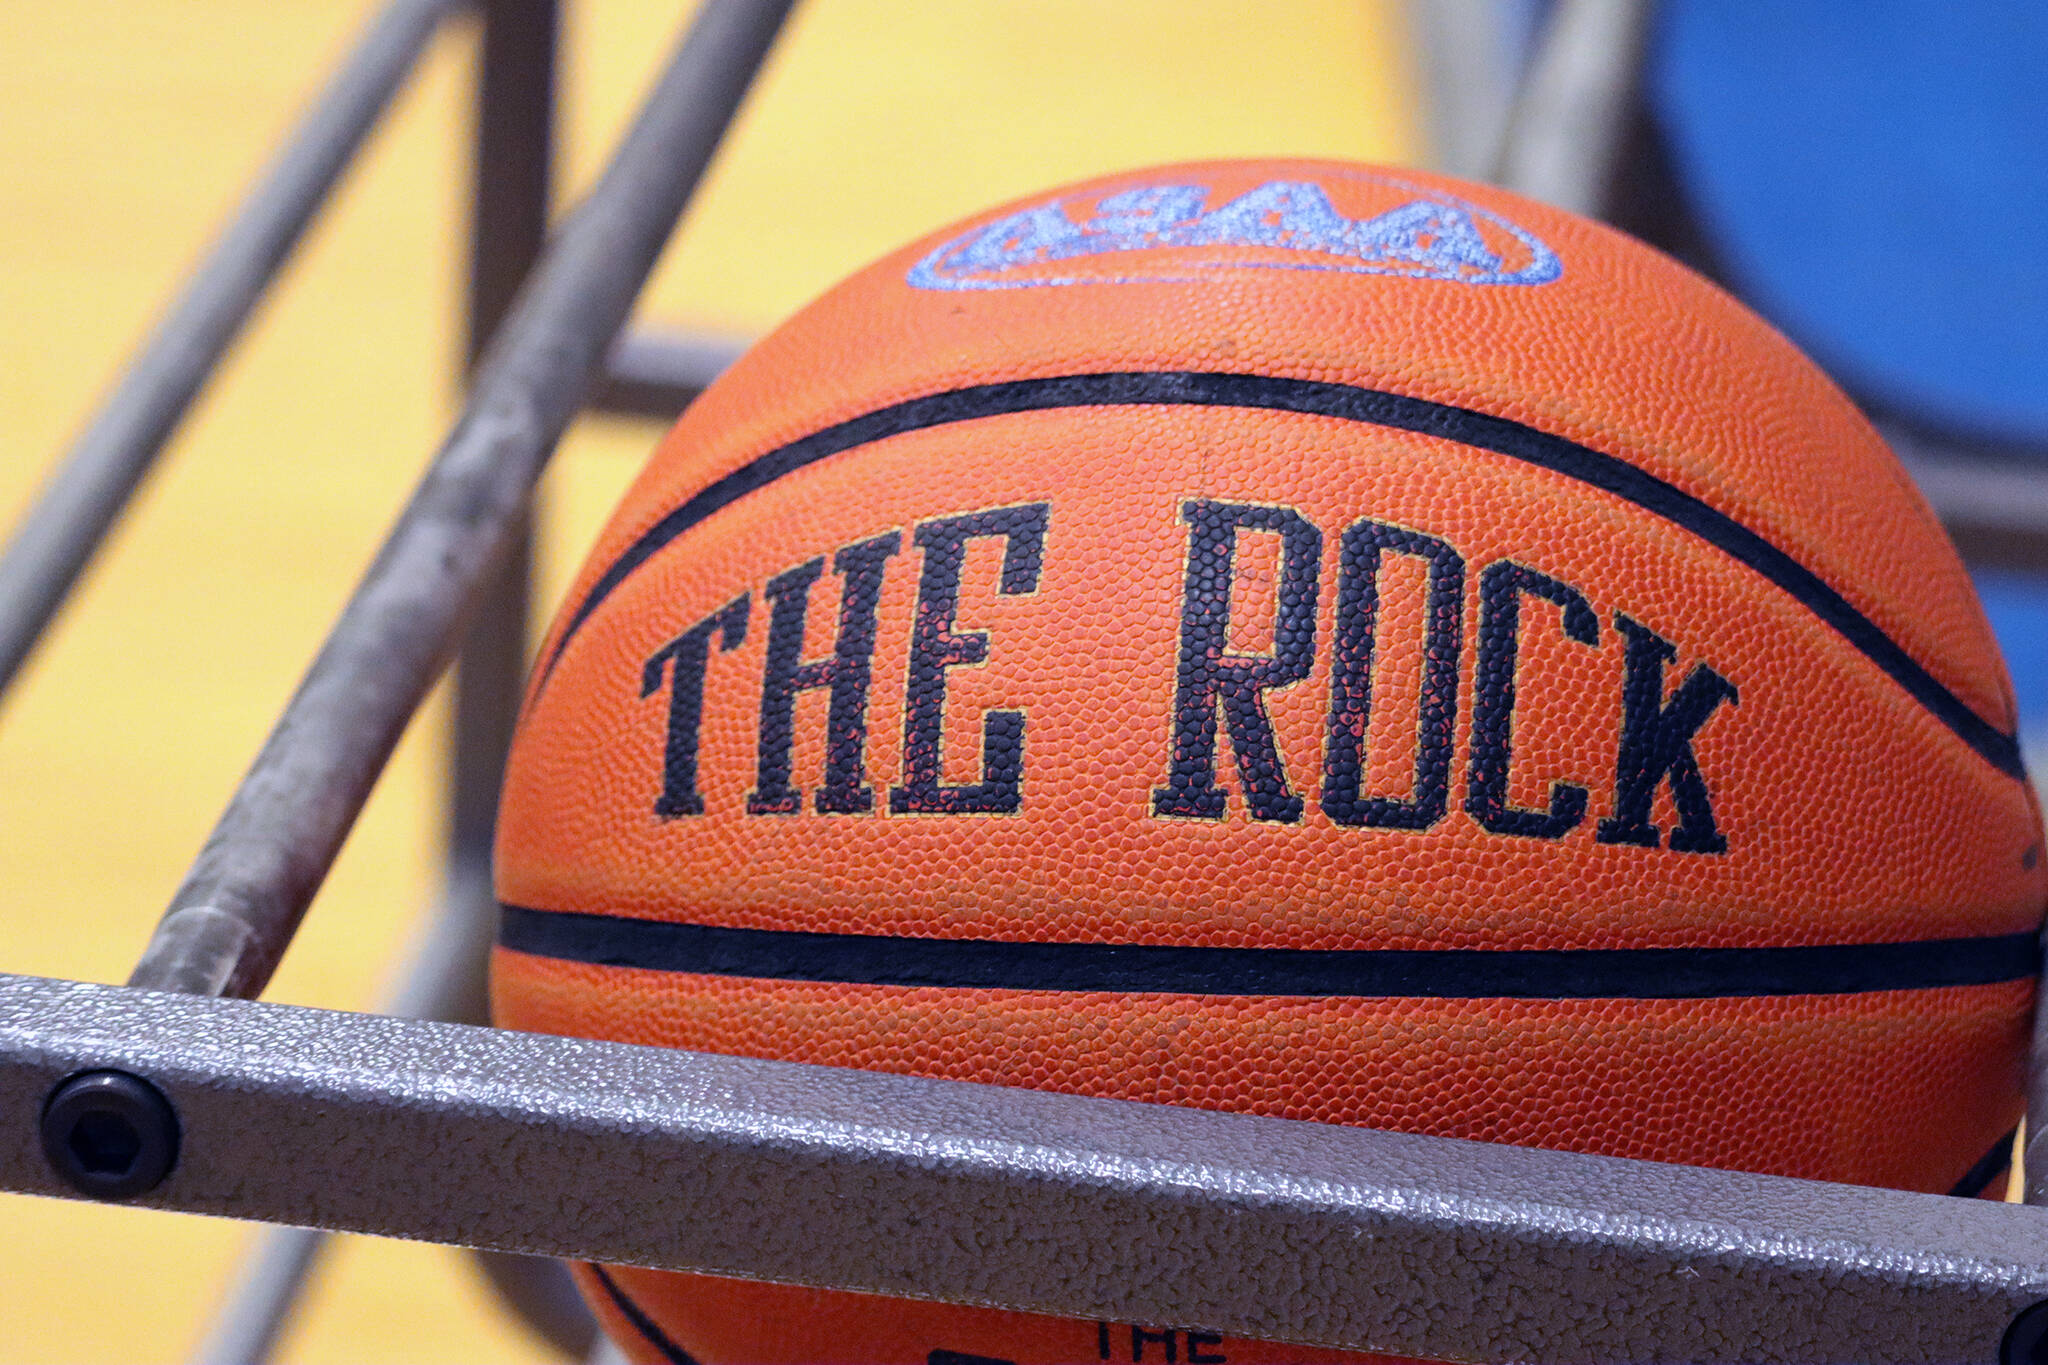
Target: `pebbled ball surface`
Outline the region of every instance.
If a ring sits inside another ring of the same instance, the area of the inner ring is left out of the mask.
[[[2017,1121],[2047,874],[2033,794],[2016,769],[2011,689],[1965,572],[1921,497],[1850,401],[1762,320],[1675,263],[1605,228],[1486,187],[1337,163],[1268,160],[1159,168],[1058,190],[934,234],[845,281],[758,345],[683,416],[616,513],[562,606],[531,684],[500,813],[495,1013],[510,1027],[1941,1192],[1953,1189]],[[629,1355],[645,1361],[1167,1359],[1252,1361],[1340,1358],[1150,1324],[1099,1324],[616,1268],[584,1286]],[[1306,989],[1301,973],[1371,962],[1371,986]],[[1472,971],[1512,985],[1443,987],[1441,963]]]

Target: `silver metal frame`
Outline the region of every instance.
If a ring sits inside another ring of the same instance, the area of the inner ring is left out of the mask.
[[[790,7],[790,1],[715,2],[705,6],[598,183],[559,234],[486,351],[463,411],[178,891],[128,983],[139,988],[244,996],[260,994],[408,720],[452,652],[465,611],[510,546],[547,458],[584,399],[647,276]]]
[[[2048,1296],[2047,1212],[2016,1206],[1012,1089],[22,977],[0,977],[0,1112],[30,1116],[68,1075],[108,1068],[151,1079],[177,1110],[181,1156],[168,1179],[136,1201],[154,1207],[1138,1323],[1154,1323],[1447,1360],[1643,1365],[1656,1361],[1871,1365],[1994,1360],[2012,1318]],[[64,1195],[27,1122],[0,1130],[0,1186]]]
[[[627,310],[787,13],[788,0],[709,0],[601,182],[541,255],[548,157],[528,146],[517,200],[480,231],[473,336],[494,332],[461,416],[208,842],[126,988],[0,975],[0,1188],[69,1197],[109,1191],[153,1207],[455,1243],[1469,1361],[2048,1361],[2048,1216],[2038,1209],[935,1081],[647,1049],[219,998],[260,993],[404,725],[482,599],[497,630],[470,635],[476,685],[448,911],[400,1012],[470,1015],[487,897],[478,853],[518,658],[503,637],[525,615],[521,553],[533,484],[565,425],[590,395],[648,413],[684,403],[730,353],[716,344],[618,336]],[[24,654],[296,235],[450,5],[394,0],[258,196],[191,291],[206,302],[173,314],[0,565],[0,598],[22,618],[0,677]],[[1624,0],[1570,0],[1537,53],[1498,160],[1524,191],[1596,205],[1618,147],[1645,10]],[[261,1359],[316,1242],[288,1232],[209,1341],[222,1358]],[[482,0],[500,71],[552,69],[553,0]],[[1945,465],[1947,505],[1976,507],[2011,540],[2048,547],[2048,507],[1985,492]],[[180,359],[176,384],[151,378],[161,352]],[[2048,1146],[2028,1192],[2048,1197]],[[509,286],[540,258],[515,305]]]
[[[15,530],[0,560],[0,691],[12,680],[241,327],[414,66],[443,19],[459,8],[457,0],[392,0],[334,76],[155,330],[130,360],[125,372]]]

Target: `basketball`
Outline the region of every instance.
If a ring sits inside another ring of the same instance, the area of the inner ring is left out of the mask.
[[[688,410],[623,501],[561,606],[531,679],[500,811],[494,1013],[513,1028],[1935,1192],[1997,1194],[2017,1117],[2047,876],[2005,669],[1960,560],[1900,465],[1846,396],[1769,326],[1698,275],[1612,230],[1500,191],[1416,172],[1316,161],[1234,161],[1149,169],[1048,192],[944,230],[853,275],[757,345]],[[585,1292],[634,1360],[1304,1360],[1340,1357],[1162,1324],[1103,1324],[624,1268],[582,1268]]]

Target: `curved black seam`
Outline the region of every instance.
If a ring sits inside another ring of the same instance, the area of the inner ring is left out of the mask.
[[[1980,1195],[1998,1175],[2009,1171],[2013,1147],[2019,1133],[2016,1127],[2004,1134],[1965,1174],[1949,1192],[1952,1197],[1974,1198]]]
[[[1863,943],[1774,947],[1539,950],[1332,950],[943,939],[762,930],[544,910],[503,906],[499,944],[525,954],[597,965],[752,978],[912,987],[1351,998],[1679,999],[1840,994],[1980,985],[2033,978],[2040,958],[2036,933],[1898,943]]]
[[[821,430],[767,453],[710,484],[647,529],[595,582],[563,629],[540,674],[541,687],[583,622],[622,581],[666,544],[747,493],[832,454],[898,434],[976,418],[1055,408],[1124,405],[1198,405],[1269,409],[1331,417],[1424,434],[1527,462],[1615,494],[1706,540],[1778,585],[1846,639],[1986,760],[2013,777],[2026,775],[2017,740],[1981,717],[1823,580],[1760,535],[1691,495],[1616,457],[1512,420],[1417,398],[1323,381],[1216,372],[1114,372],[1000,382],[943,392],[885,407]]]
[[[614,1305],[633,1327],[673,1365],[699,1365],[696,1359],[670,1338],[616,1283],[603,1267],[593,1262],[586,1262],[587,1269],[591,1270]]]

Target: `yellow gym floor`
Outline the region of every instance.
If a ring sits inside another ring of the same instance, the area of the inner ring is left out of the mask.
[[[463,25],[445,35],[169,451],[166,461],[0,712],[0,970],[119,981],[454,411],[473,42]],[[810,0],[801,7],[647,296],[645,316],[751,336],[868,258],[976,208],[1064,180],[1150,161],[1242,154],[1322,154],[1396,162],[1416,157],[1411,78],[1391,0]],[[0,0],[0,511],[10,522],[374,5],[364,0]],[[230,1222],[0,1195],[0,1361],[168,1361],[186,1358],[248,1229]],[[365,1010],[384,997],[436,886],[443,705],[437,699],[408,736],[268,995],[275,1000]],[[462,1257],[441,1248],[351,1237],[336,1241],[279,1358],[297,1362],[538,1361],[546,1350],[500,1311]],[[566,196],[592,177],[690,7],[642,0],[567,0],[562,172]],[[548,605],[657,431],[644,423],[586,419],[571,434],[544,488],[543,600]]]

